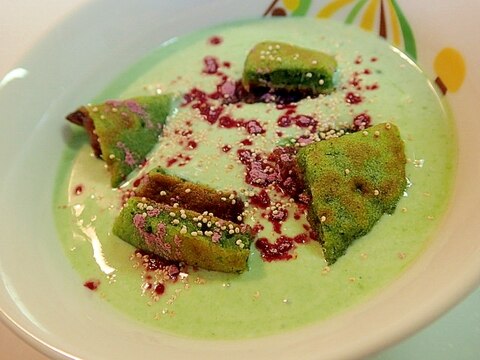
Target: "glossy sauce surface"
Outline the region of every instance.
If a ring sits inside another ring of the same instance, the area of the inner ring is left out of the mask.
[[[447,207],[454,176],[456,147],[453,122],[445,105],[422,72],[402,54],[374,36],[338,23],[308,19],[277,19],[235,24],[203,31],[161,47],[126,72],[92,102],[174,91],[180,98],[178,110],[172,115],[157,146],[143,169],[120,189],[111,189],[104,163],[94,157],[82,130],[74,129],[59,172],[57,193],[54,204],[59,233],[68,256],[80,275],[79,285],[105,299],[121,312],[149,326],[184,336],[207,338],[240,338],[260,336],[286,331],[327,318],[369,298],[400,276],[431,241]],[[369,234],[357,240],[333,266],[327,267],[306,219],[302,188],[277,168],[278,159],[287,164],[291,161],[287,150],[276,149],[286,143],[303,145],[322,137],[335,136],[344,125],[352,125],[356,130],[381,122],[397,123],[405,141],[409,187],[393,215],[383,217]],[[259,238],[249,260],[250,270],[240,275],[216,273],[161,264],[162,279],[156,263],[111,234],[112,223],[130,189],[144,172],[160,164],[174,174],[221,189],[235,189],[248,201],[250,212],[245,221],[254,226]],[[253,45],[268,38],[320,50],[335,56],[339,66],[337,90],[330,95],[289,104],[261,103],[250,104],[224,100],[234,96],[246,54]]]

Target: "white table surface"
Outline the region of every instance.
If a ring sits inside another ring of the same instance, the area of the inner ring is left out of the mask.
[[[480,287],[463,301],[435,322],[411,337],[397,345],[384,351],[371,359],[378,360],[398,360],[402,359],[417,360],[430,358],[437,360],[473,360],[480,359]],[[14,66],[17,60],[61,19],[73,12],[88,0],[5,0],[0,3],[0,79]],[[19,359],[38,360],[49,360],[45,356],[18,337],[6,326],[0,322],[0,360],[15,360]]]

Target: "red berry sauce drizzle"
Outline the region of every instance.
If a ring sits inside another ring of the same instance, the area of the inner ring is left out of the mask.
[[[245,167],[245,182],[260,191],[249,194],[249,204],[261,212],[261,216],[271,223],[274,233],[278,234],[275,240],[262,237],[256,241],[256,246],[265,261],[288,260],[295,257],[294,250],[297,245],[306,243],[311,239],[315,239],[316,235],[307,223],[303,224],[305,232],[291,238],[282,233],[282,225],[290,216],[299,222],[306,213],[310,198],[305,188],[302,177],[295,159],[297,147],[321,140],[318,136],[320,122],[311,115],[297,113],[297,102],[308,94],[291,92],[287,93],[277,92],[259,88],[248,91],[243,87],[240,80],[232,80],[224,72],[224,68],[230,68],[231,64],[212,56],[206,56],[203,60],[202,75],[207,76],[216,76],[218,80],[215,92],[209,93],[197,88],[192,88],[184,97],[183,106],[189,106],[197,110],[209,124],[225,129],[236,129],[243,128],[248,135],[255,135],[242,140],[236,154],[239,162]],[[258,119],[236,119],[224,110],[230,104],[257,103],[255,102],[276,103],[276,109],[281,111],[276,122],[277,128],[275,132],[278,137],[282,137],[284,133],[282,128],[296,127],[304,130],[304,134],[299,136],[291,142],[297,146],[276,147],[270,154],[252,150],[256,137],[265,134],[266,130]],[[374,82],[367,83],[368,77],[374,72],[364,64],[369,62],[359,56],[353,60],[353,69],[348,81],[337,90],[343,92],[345,104],[351,107],[352,121],[341,134],[363,130],[372,124],[372,117],[364,110],[356,111],[366,102],[367,92],[377,90],[380,84]],[[218,147],[222,153],[229,154],[234,146],[228,144],[224,144]],[[223,43],[223,39],[214,36],[209,39],[209,43],[216,46]],[[263,225],[256,224],[257,231],[263,230]],[[378,62],[378,58],[370,58],[369,63]],[[269,194],[274,194],[274,202]]]
[[[310,199],[295,158],[297,147],[324,139],[319,137],[319,122],[314,116],[298,113],[296,102],[309,95],[297,92],[273,92],[268,89],[259,88],[248,91],[243,87],[241,80],[231,79],[225,72],[233,65],[214,56],[204,56],[200,75],[217,78],[214,92],[208,92],[196,87],[191,88],[184,96],[181,106],[196,109],[207,124],[224,129],[244,130],[246,138],[235,144],[219,144],[219,153],[232,157],[232,149],[236,148],[236,159],[244,166],[246,183],[259,191],[249,192],[248,203],[266,220],[271,224],[274,233],[277,234],[275,239],[259,238],[254,242],[264,261],[290,260],[296,257],[294,250],[298,245],[307,243],[317,237],[304,218]],[[353,69],[350,78],[336,90],[342,92],[344,101],[351,108],[352,120],[340,134],[362,130],[370,126],[373,118],[362,107],[368,97],[367,93],[379,89],[379,83],[366,81],[373,71],[364,64],[377,62],[379,58],[372,58],[367,61],[359,56],[352,61]],[[262,137],[267,131],[264,124],[257,119],[234,118],[228,110],[229,106],[241,107],[255,102],[274,103],[280,114],[276,121],[275,135],[281,138],[285,128],[294,127],[304,132],[292,140],[292,146],[275,147],[270,153],[251,150],[257,136]],[[167,262],[153,255],[136,251],[135,258],[148,259],[141,262],[144,269],[144,290],[158,297],[164,293],[166,283],[177,281],[180,270],[179,264]],[[194,152],[201,144],[200,140],[196,139],[191,122],[187,121],[182,127],[174,130],[175,136],[184,151],[166,159],[166,167],[186,165],[192,158]],[[293,237],[289,237],[282,233],[282,226],[289,217],[297,221],[305,221],[303,225],[305,231]],[[225,40],[218,36],[213,36],[206,40],[210,46],[221,46]],[[253,228],[256,234],[264,230],[264,226],[258,222]],[[159,280],[151,274],[159,273],[165,277]]]
[[[375,72],[370,68],[365,66],[366,61],[360,55],[354,61],[356,69],[352,73],[347,83],[342,86],[342,90],[346,92],[344,100],[345,102],[353,107],[357,107],[365,102],[365,98],[368,94],[368,92],[378,90],[380,86],[377,82],[370,82],[366,84],[366,79]],[[370,126],[372,122],[371,116],[365,111],[358,112],[353,115],[352,130],[355,131],[360,131]],[[376,63],[379,59],[376,57],[372,57],[368,60],[371,64]]]
[[[155,300],[156,300],[165,293],[166,287],[170,284],[175,283],[181,279],[183,275],[187,276],[187,271],[186,267],[177,262],[166,260],[154,254],[137,249],[131,259],[136,262],[134,266],[139,266],[142,270],[142,277],[143,279],[142,290],[144,294],[148,294]]]
[[[84,191],[84,186],[82,184],[78,184],[75,188],[74,190],[74,194],[78,196],[79,195],[81,195]]]
[[[85,281],[83,285],[88,289],[92,291],[96,291],[98,288],[100,284],[100,280],[95,279],[92,279]]]

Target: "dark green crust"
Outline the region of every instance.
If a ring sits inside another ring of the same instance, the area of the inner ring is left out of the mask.
[[[244,224],[237,224],[219,219],[206,213],[201,214],[196,212],[178,208],[137,197],[133,197],[128,200],[115,221],[113,228],[114,234],[137,248],[154,253],[168,260],[183,262],[187,264],[209,270],[233,273],[238,273],[246,270],[250,247],[253,236],[250,227]]]
[[[75,112],[67,116],[67,119],[79,125],[84,126],[89,133],[92,146],[97,156],[101,156],[106,163],[111,175],[111,186],[116,187],[122,183],[130,173],[139,167],[145,160],[147,155],[157,143],[167,118],[173,106],[173,97],[169,94],[154,96],[145,96],[124,100],[111,100],[101,104],[83,106]]]
[[[384,213],[392,214],[406,186],[404,143],[400,137],[398,128],[392,124],[379,124],[363,131],[324,141],[317,142],[301,148],[296,156],[312,198],[307,218],[318,235],[323,248],[325,258],[328,264],[333,264],[345,253],[349,245],[356,239],[368,233]]]
[[[333,75],[337,68],[337,61],[331,56],[322,52],[303,48],[285,43],[272,41],[266,41],[258,44],[250,51],[245,61],[242,81],[245,88],[248,90],[256,88],[267,88],[271,90],[293,91],[303,93],[310,95],[327,94],[334,90]]]

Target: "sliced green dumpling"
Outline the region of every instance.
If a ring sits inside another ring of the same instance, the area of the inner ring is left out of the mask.
[[[242,272],[247,269],[249,250],[253,237],[251,229],[247,224],[237,224],[217,218],[206,212],[201,214],[196,212],[158,203],[144,198],[134,197],[128,200],[115,221],[113,228],[113,233],[136,248],[148,251],[168,260],[177,261],[209,270],[225,272]]]
[[[337,61],[331,56],[322,52],[304,48],[282,42],[270,41],[265,41],[254,46],[249,53],[245,61],[243,75],[243,85],[248,90],[259,88],[267,88],[272,90],[293,91],[303,93],[310,95],[327,94],[333,91],[334,87],[333,77],[337,67]]]
[[[147,155],[157,143],[159,135],[161,135],[165,122],[173,107],[173,96],[165,93],[165,95],[137,97],[125,100],[109,100],[102,104],[83,106],[76,111],[67,116],[68,120],[85,128],[90,136],[90,142],[96,156],[103,158],[111,174],[111,186],[115,187],[121,184],[133,170],[137,169],[145,160]]]
[[[384,213],[393,213],[406,185],[404,144],[400,136],[398,128],[392,124],[379,124],[366,130],[311,144],[300,149],[297,155],[297,160],[303,172],[305,182],[311,194],[311,202],[308,213],[308,220],[317,233],[322,246],[327,263],[332,264],[345,253],[352,241],[368,233]]]

